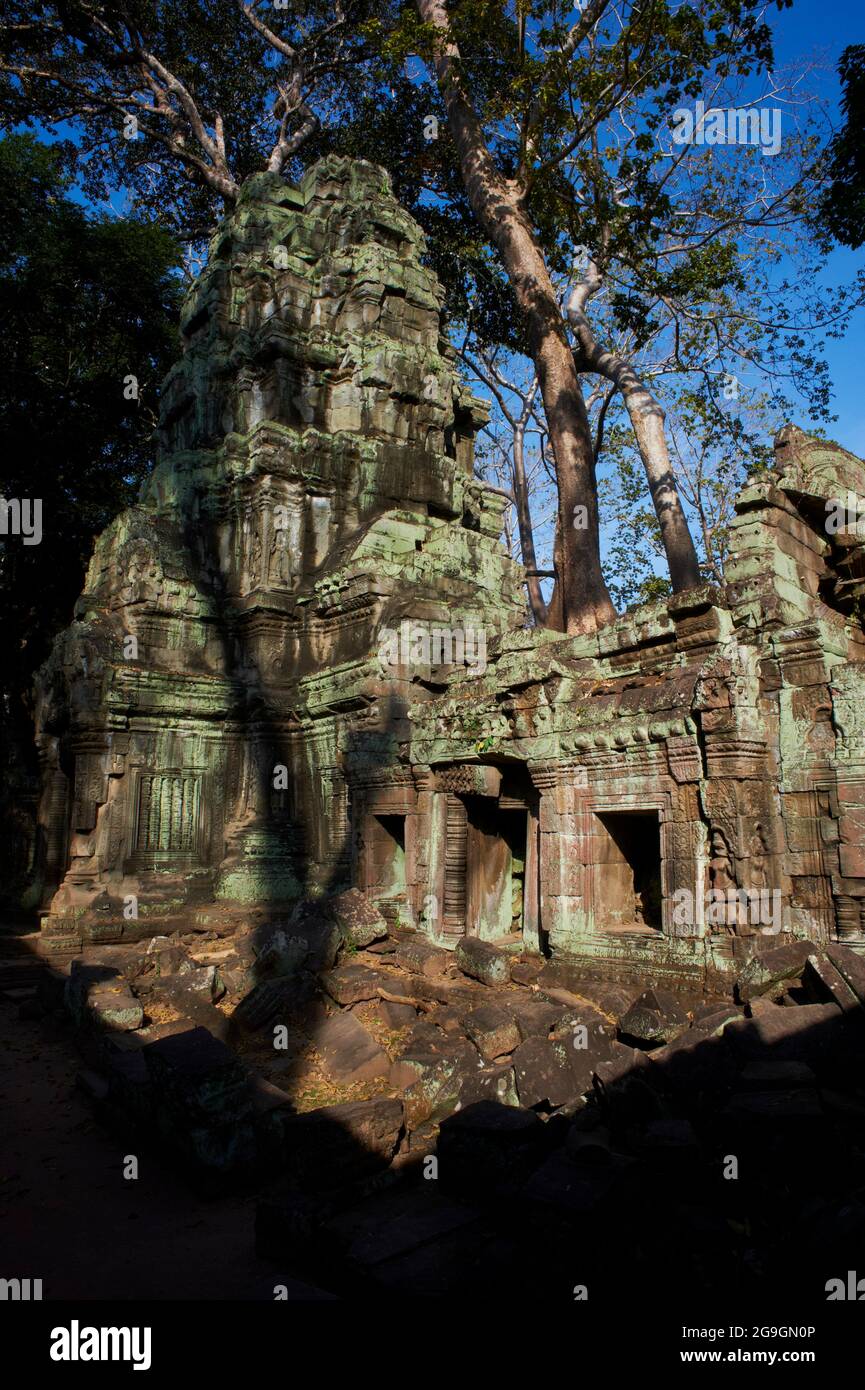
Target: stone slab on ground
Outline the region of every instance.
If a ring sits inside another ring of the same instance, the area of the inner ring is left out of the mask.
[[[252,1108],[257,1115],[264,1115],[278,1106],[292,1105],[291,1097],[283,1090],[259,1075],[255,1075],[250,1080],[250,1088]]]
[[[251,1091],[245,1070],[236,1055],[203,1027],[197,1026],[180,1031],[173,1031],[146,1043],[142,1050],[146,1068],[161,1102],[167,1104],[174,1113],[202,1123],[244,1116],[251,1107]]]
[[[455,1109],[462,1109],[479,1101],[491,1100],[509,1106],[520,1106],[513,1066],[509,1062],[504,1064],[482,1068],[464,1078],[460,1086],[458,1103]]]
[[[537,1115],[524,1109],[505,1106],[492,1101],[483,1101],[469,1106],[446,1119],[440,1127],[438,1148],[439,1180],[446,1190],[487,1193],[515,1191],[522,1186],[529,1174],[545,1157],[550,1140],[547,1128]]]
[[[309,943],[304,937],[293,933],[291,927],[284,924],[268,924],[248,939],[246,945],[252,948],[255,958],[255,972],[257,978],[269,978],[290,977],[299,973],[307,964],[309,957]]]
[[[671,991],[663,989],[648,989],[638,997],[619,1021],[619,1030],[624,1037],[653,1046],[669,1042],[687,1029],[690,1021],[678,998]]]
[[[161,974],[152,981],[147,996],[182,1004],[189,999],[196,999],[200,1002],[209,1004],[218,1000],[224,993],[224,988],[214,965],[191,968],[177,972]]]
[[[597,1121],[597,1115],[584,1109],[577,1117],[567,1131],[564,1148],[569,1158],[580,1167],[605,1167],[612,1159],[612,1144],[609,1130]],[[591,1113],[595,1123],[590,1127],[579,1123],[580,1118]]]
[[[417,1020],[417,1009],[412,1004],[404,1004],[386,1000],[380,1000],[379,1011],[384,1022],[391,1030],[398,1031],[411,1025]]]
[[[613,1055],[613,1047],[617,1041],[614,1036],[614,1026],[601,1016],[600,1021],[582,1011],[578,1014],[569,1016],[552,1033],[549,1040],[555,1051],[565,1056],[571,1071],[575,1097],[591,1091],[593,1075],[600,1061]]]
[[[616,1041],[611,1046],[609,1056],[599,1061],[594,1067],[593,1074],[601,1089],[619,1084],[632,1075],[645,1072],[649,1065],[648,1055],[641,1050]]]
[[[511,958],[507,952],[499,949],[491,943],[483,941],[476,937],[463,937],[457,945],[455,952],[455,961],[458,968],[465,974],[489,986],[504,984],[510,980]]]
[[[808,956],[803,973],[803,984],[810,994],[819,1002],[833,1002],[845,1012],[852,1012],[862,1007],[856,995],[839,971],[828,958],[820,953],[815,953]]]
[[[738,1070],[735,1056],[724,1037],[724,1030],[729,1023],[739,1021],[743,1015],[734,1005],[726,1010],[722,1010],[705,1017],[670,1042],[645,1054],[651,1066],[654,1080],[667,1089],[686,1091],[697,1089],[717,1091],[732,1083]]]
[[[398,944],[394,962],[411,974],[438,977],[447,976],[455,967],[452,953],[434,945],[419,934],[404,936]]]
[[[387,1075],[391,1065],[388,1056],[358,1019],[348,1011],[330,1017],[316,1030],[314,1044],[322,1059],[323,1068],[330,1080],[343,1084],[353,1084]]]
[[[92,989],[88,992],[86,1005],[87,1015],[94,1026],[111,1031],[130,1031],[140,1028],[144,1021],[144,1012],[140,1002],[128,987],[123,985],[103,984]]]
[[[548,1037],[553,1028],[559,1023],[563,1015],[563,1006],[537,998],[518,996],[508,996],[508,1010],[515,1018],[522,1042],[531,1037]]]
[[[438,1192],[436,1182],[428,1181],[369,1198],[345,1212],[338,1213],[325,1223],[320,1232],[321,1241],[339,1249],[349,1263],[368,1269],[476,1223],[480,1215],[475,1209]]]
[[[512,1059],[521,1106],[530,1107],[546,1103],[555,1107],[577,1099],[579,1093],[565,1045],[553,1043],[545,1039],[530,1037],[515,1050]]]
[[[306,949],[305,968],[312,972],[318,972],[333,967],[343,940],[339,928],[323,903],[306,901],[298,905],[285,927],[287,935],[293,940],[303,942]]]
[[[421,1079],[430,1067],[437,1065],[442,1058],[461,1059],[466,1066],[481,1066],[480,1055],[465,1037],[453,1038],[430,1024],[420,1024],[414,1028],[401,1052],[391,1064],[391,1084],[400,1090]]]
[[[379,997],[378,990],[383,989],[391,993],[400,993],[401,982],[397,976],[377,971],[361,965],[353,965],[349,964],[336,967],[325,974],[321,978],[324,989],[336,1003],[345,1006]]]
[[[515,983],[526,986],[530,986],[538,982],[543,973],[546,964],[542,957],[537,956],[526,959],[514,960],[511,965],[511,980]]]
[[[143,1021],[143,1012],[140,1004],[132,994],[127,981],[117,965],[97,958],[95,948],[91,948],[88,952],[70,962],[69,972],[64,985],[64,1004],[77,1025],[84,1025],[89,1022],[98,1026],[115,1027],[119,1030],[139,1027]],[[110,1007],[113,999],[115,1008]]]
[[[787,1007],[774,1004],[763,998],[755,998],[751,1003],[751,1017],[738,1020],[725,1026],[724,1036],[743,1063],[764,1058],[769,1048],[774,1058],[803,1061],[810,1065],[818,1065],[840,1055],[845,1049],[845,1035],[842,1025],[845,1017],[836,1004],[818,1004]]]
[[[413,974],[408,976],[394,976],[398,983],[396,992],[416,1000],[434,1005],[439,1004],[460,1011],[464,1011],[482,1002],[488,1002],[488,998],[486,986],[459,974],[456,978],[439,976],[429,977]]]
[[[825,955],[840,973],[855,995],[861,1005],[865,1008],[865,959],[855,951],[838,943],[829,943],[824,948]]]
[[[240,1001],[231,1019],[245,1030],[255,1032],[298,1015],[305,1020],[313,1021],[322,1015],[322,1007],[315,995],[315,984],[311,977],[303,977],[299,979],[281,979],[261,981]]]
[[[524,1189],[524,1198],[562,1209],[570,1214],[585,1216],[595,1213],[606,1201],[618,1183],[624,1166],[624,1161],[619,1159],[597,1167],[587,1168],[577,1164],[569,1154],[563,1150],[552,1153],[530,1177]]]
[[[755,954],[747,963],[736,980],[736,995],[744,1003],[754,998],[776,992],[789,981],[801,975],[808,957],[814,950],[813,944],[806,941],[792,941]]]
[[[495,1003],[479,1005],[463,1015],[463,1023],[467,1034],[477,1048],[485,1062],[491,1062],[498,1058],[511,1053],[520,1045],[521,1039],[520,1029],[508,1010]]]
[[[323,1107],[299,1115],[285,1114],[281,1116],[281,1139],[286,1175],[302,1187],[315,1191],[337,1188],[355,1180],[386,1169],[397,1151],[403,1128],[403,1105],[399,1099],[377,1097],[372,1099]]]
[[[800,1122],[804,1120],[819,1121],[825,1116],[818,1092],[814,1088],[798,1087],[787,1090],[774,1087],[768,1090],[739,1092],[733,1095],[725,1108],[728,1115],[771,1124],[782,1122]]]
[[[815,1086],[815,1075],[811,1067],[802,1062],[798,1061],[768,1058],[750,1062],[743,1069],[740,1076],[740,1084],[747,1090],[765,1091],[772,1089],[790,1089],[800,1086]]]
[[[388,937],[388,929],[386,920],[376,905],[357,887],[341,892],[327,901],[326,908],[339,930],[342,940],[361,948]]]
[[[426,1057],[414,1057],[410,1062],[418,1071],[416,1079],[407,1086],[404,1095],[406,1125],[413,1130],[426,1121],[441,1119],[453,1112],[457,1106],[464,1081],[474,1077],[480,1069],[480,1059],[475,1049],[466,1042],[464,1046],[452,1046],[446,1054],[430,1054]],[[405,1059],[401,1059],[402,1065],[406,1065]],[[391,1075],[392,1085],[394,1074],[393,1070]]]

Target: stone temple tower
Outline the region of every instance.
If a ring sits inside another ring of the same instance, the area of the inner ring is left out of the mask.
[[[387,174],[371,164],[329,157],[311,168],[297,188],[268,173],[251,178],[212,240],[207,267],[187,295],[181,322],[183,354],[162,388],[159,459],[135,506],[120,514],[98,539],[72,625],[61,634],[38,678],[38,736],[44,775],[39,821],[39,872],[46,947],[149,935],[192,911],[204,922],[341,886],[351,880],[350,789],[354,774],[374,781],[377,766],[395,762],[405,730],[410,674],[403,663],[382,658],[382,632],[424,633],[432,624],[495,636],[522,623],[521,572],[499,544],[504,499],[472,476],[473,439],[486,411],[459,380],[441,324],[442,289],[422,263],[423,233],[393,198]],[[434,696],[462,657],[460,644],[444,664],[411,667],[411,700]]]

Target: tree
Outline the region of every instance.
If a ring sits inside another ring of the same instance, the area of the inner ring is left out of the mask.
[[[31,13],[16,1],[0,47],[8,112],[69,117],[83,124],[92,188],[131,185],[136,206],[173,208],[174,223],[192,237],[206,228],[216,202],[232,201],[241,178],[258,167],[297,173],[298,163],[331,148],[386,163],[398,194],[430,234],[430,262],[445,283],[452,332],[478,362],[494,354],[498,370],[511,371],[501,352],[528,354],[546,416],[545,459],[555,466],[558,523],[553,545],[558,580],[546,621],[586,632],[614,614],[600,560],[597,478],[605,430],[624,408],[641,460],[675,589],[701,578],[664,419],[663,391],[676,373],[708,379],[707,367],[795,376],[811,399],[829,394],[814,335],[840,331],[851,303],[807,301],[813,274],[788,285],[790,305],[768,279],[807,224],[821,191],[821,138],[802,126],[792,156],[752,138],[776,100],[797,120],[795,86],[773,79],[770,32],[758,0],[588,0],[575,24],[556,0],[532,0],[512,8],[493,0],[416,0],[417,11],[379,0],[327,9],[310,0],[302,17],[221,0],[204,9],[188,0],[94,7],[91,0],[46,0]],[[120,140],[118,122],[137,113],[144,123],[141,143]],[[718,145],[718,120],[729,115],[741,122],[733,146]],[[531,549],[525,507],[519,525],[527,555]],[[190,178],[178,181],[170,166],[178,159]]]
[[[531,223],[527,202],[527,164],[510,173],[506,162],[497,164],[481,119],[464,82],[462,56],[443,0],[418,0],[418,12],[423,23],[469,204],[482,229],[496,247],[523,320],[530,353],[535,366],[556,463],[562,567],[559,579],[565,629],[575,633],[592,630],[615,615],[602,574],[598,538],[597,494],[588,420],[565,325],[546,262]],[[604,0],[593,0],[567,40],[569,58],[603,9]],[[583,526],[573,524],[578,514]]]
[[[865,243],[865,44],[849,45],[841,55],[838,68],[843,90],[841,105],[845,124],[834,138],[830,150],[829,172],[832,180],[822,204],[822,210],[829,230],[838,241],[855,249]]]
[[[342,119],[349,102],[374,81],[374,55],[364,36],[364,24],[379,0],[306,0],[301,13],[281,2],[275,9],[253,0],[87,0],[8,0],[0,31],[0,104],[8,126],[38,120],[49,127],[72,121],[81,134],[86,190],[95,201],[117,187],[133,191],[138,208],[169,219],[185,239],[204,239],[247,175],[262,169],[283,173],[318,126]]]
[[[527,440],[532,432],[542,439],[544,431],[538,416],[538,379],[534,373],[525,381],[517,380],[517,374],[499,361],[501,354],[480,346],[474,355],[465,342],[458,352],[464,365],[496,402],[500,422],[505,426],[503,432],[494,428],[487,432],[492,445],[494,472],[506,479],[517,525],[519,558],[527,570],[526,584],[530,611],[536,625],[543,626],[547,619],[547,607],[543,594],[535,544],[530,495],[531,491],[527,459]],[[506,538],[512,551],[517,550],[509,533]],[[539,451],[535,461],[536,467],[541,460]],[[483,439],[479,453],[483,458]]]
[[[4,347],[4,369],[0,383],[0,491],[5,500],[40,502],[42,535],[38,544],[24,544],[23,535],[6,534],[0,540],[0,645],[3,651],[0,724],[7,740],[25,747],[31,740],[29,717],[32,674],[49,650],[54,634],[70,620],[95,536],[136,493],[152,462],[159,386],[180,347],[176,327],[180,298],[179,249],[166,230],[142,221],[89,216],[73,198],[74,152],[70,147],[39,144],[31,134],[19,134],[0,139],[0,330]]]
[[[714,102],[736,100],[745,81],[772,69],[771,35],[760,7],[749,0],[717,0],[674,8],[642,0],[588,0],[575,24],[550,0],[506,10],[485,0],[417,0],[419,26],[406,21],[388,51],[420,54],[434,73],[465,195],[477,225],[505,271],[539,379],[556,463],[567,627],[590,627],[608,607],[599,573],[590,431],[579,388],[580,377],[602,374],[624,396],[640,449],[675,589],[698,581],[697,557],[674,481],[660,403],[629,361],[614,354],[595,330],[592,299],[601,284],[611,284],[619,326],[653,334],[656,309],[696,301],[738,272],[729,233],[756,225],[784,226],[804,216],[805,203],[816,187],[816,157],[784,188],[751,161],[751,188],[713,176],[702,125],[691,143],[676,143],[677,102],[701,100],[711,116]],[[556,282],[578,249],[592,249],[570,301],[575,341],[569,341]],[[773,82],[732,116],[744,119],[745,142],[779,89]],[[574,503],[587,530],[574,534]]]
[[[765,398],[741,401],[723,399],[678,383],[668,387],[667,428],[671,460],[679,489],[694,524],[702,575],[716,585],[724,584],[730,525],[734,516],[736,497],[748,478],[765,472],[771,462],[771,451],[765,442],[778,428],[784,416]],[[655,514],[647,508],[641,468],[632,432],[617,421],[608,432],[606,444],[608,467],[601,485],[602,509],[609,522],[610,535],[604,560],[610,588],[617,605],[624,608],[654,599],[670,592],[670,581],[662,574],[664,551]]]

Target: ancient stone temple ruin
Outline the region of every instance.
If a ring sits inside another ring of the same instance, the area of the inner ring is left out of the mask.
[[[376,166],[329,157],[294,187],[266,173],[248,180],[184,306],[183,355],[162,390],[160,458],[139,500],[99,537],[75,615],[39,676],[38,734],[43,768],[39,855],[44,945],[58,950],[249,918],[354,884],[376,902],[390,923],[418,927],[439,947],[473,936],[610,970],[703,979],[747,956],[758,933],[865,944],[865,650],[861,620],[865,565],[856,529],[826,529],[827,501],[865,494],[865,466],[840,448],[787,427],[778,438],[774,471],[751,482],[739,497],[724,588],[704,586],[631,611],[590,638],[529,628],[518,567],[499,542],[505,497],[473,476],[473,440],[486,411],[461,382],[441,324],[442,291],[422,261],[423,239]]]

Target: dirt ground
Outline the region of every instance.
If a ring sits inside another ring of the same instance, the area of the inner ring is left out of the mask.
[[[44,1299],[273,1300],[275,1284],[287,1285],[288,1298],[325,1297],[320,1291],[281,1274],[277,1267],[256,1257],[254,1249],[254,1198],[234,1197],[204,1200],[151,1154],[139,1154],[139,1177],[134,1181],[123,1178],[125,1149],[121,1141],[94,1122],[86,1100],[74,1085],[79,1062],[71,1039],[54,1020],[20,1021],[14,1004],[0,999],[0,1277],[42,1278]]]

